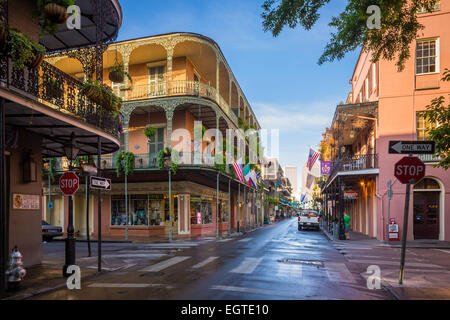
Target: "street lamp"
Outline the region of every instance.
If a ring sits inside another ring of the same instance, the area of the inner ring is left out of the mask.
[[[76,240],[74,236],[73,215],[73,196],[69,196],[69,201],[68,208],[69,212],[68,214],[69,218],[67,232],[67,236],[65,244],[65,264],[63,268],[63,276],[67,277],[71,275],[67,273],[67,268],[72,265],[75,265],[75,248]],[[73,171],[73,160],[75,160],[80,150],[76,145],[75,141],[75,135],[72,131],[70,142],[64,145],[64,149],[65,155],[69,161],[69,171]]]
[[[171,167],[172,165],[171,152],[167,152],[165,156],[164,157],[164,167],[168,169],[169,181],[169,242],[172,242],[172,208],[171,189]]]

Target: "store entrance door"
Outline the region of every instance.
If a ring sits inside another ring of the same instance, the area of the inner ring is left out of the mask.
[[[439,239],[439,215],[440,211],[439,204],[439,200],[440,192],[433,191],[429,192],[414,192],[414,239]]]

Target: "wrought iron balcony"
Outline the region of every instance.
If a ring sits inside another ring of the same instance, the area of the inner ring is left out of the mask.
[[[37,70],[26,68],[19,70],[15,70],[12,66],[11,62],[3,55],[0,59],[0,84],[2,88],[6,88],[29,99],[37,101],[64,114],[97,127],[117,138],[119,135],[120,118],[108,110],[92,101],[81,92],[81,88],[82,84],[78,81],[47,62],[43,61]]]
[[[172,81],[168,82],[163,81],[159,82],[155,82],[133,86],[128,92],[128,101],[135,100],[180,96],[190,96],[199,97],[211,100],[218,104],[223,111],[229,116],[232,121],[236,124],[238,123],[238,118],[234,112],[232,112],[230,107],[214,87],[198,81]]]
[[[345,156],[333,162],[332,167],[332,171],[331,176],[332,176],[339,172],[345,172],[372,169],[378,168],[378,154],[366,154],[368,155],[352,156]]]

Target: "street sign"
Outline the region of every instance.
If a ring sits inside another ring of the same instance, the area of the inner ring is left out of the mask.
[[[77,191],[79,187],[79,179],[77,175],[73,172],[65,172],[60,178],[59,182],[60,188],[62,192],[65,196],[70,196],[74,195]]]
[[[425,175],[425,165],[419,158],[415,157],[403,157],[400,161],[396,163],[394,175],[401,183],[406,184],[413,184],[417,182],[422,179]]]
[[[389,180],[387,184],[388,190],[388,199],[391,200],[392,200],[393,195],[392,184],[392,180]]]
[[[49,201],[48,204],[48,209],[53,209],[53,202]]]
[[[84,173],[93,174],[97,174],[97,168],[95,166],[91,165],[84,165],[83,164],[82,169]]]
[[[90,187],[93,189],[106,190],[111,191],[111,180],[106,178],[91,176],[90,179]]]
[[[435,154],[435,141],[389,141],[389,154]]]

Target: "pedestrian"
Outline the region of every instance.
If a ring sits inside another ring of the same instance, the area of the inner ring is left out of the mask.
[[[350,240],[350,222],[351,218],[349,214],[348,213],[344,213],[344,218],[345,234],[346,240]]]

